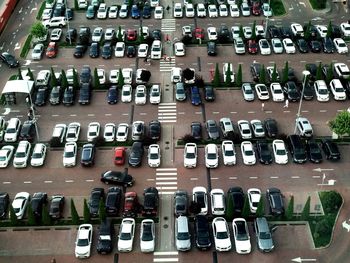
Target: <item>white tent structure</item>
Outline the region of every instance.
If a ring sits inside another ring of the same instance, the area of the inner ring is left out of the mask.
[[[7,81],[2,91],[2,94],[15,93],[23,93],[30,94],[34,86],[34,81],[26,80],[11,80]]]

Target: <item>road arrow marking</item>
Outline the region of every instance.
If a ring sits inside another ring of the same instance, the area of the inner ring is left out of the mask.
[[[31,9],[30,14],[34,11],[38,9],[35,7]]]
[[[3,115],[8,115],[11,111],[11,109],[9,108],[5,108],[5,113],[4,111]]]
[[[31,64],[31,60],[26,60],[24,64],[22,65],[27,66]]]
[[[335,169],[331,168],[327,168],[323,169],[321,168],[317,168],[312,170],[318,172],[328,171],[332,171]]]
[[[296,258],[295,258],[290,261],[295,262],[301,263],[304,262],[316,262],[316,259],[303,259],[300,257]]]
[[[22,6],[18,13],[21,14],[23,10]]]
[[[20,49],[20,47],[21,47],[19,43],[16,43],[14,49],[15,50]]]
[[[350,232],[350,224],[349,224],[345,221],[342,222],[342,227],[348,231],[346,232]]]

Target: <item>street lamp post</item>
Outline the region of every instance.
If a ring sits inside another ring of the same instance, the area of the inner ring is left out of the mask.
[[[301,73],[303,73],[303,80],[302,91],[299,103],[298,110],[296,115],[296,119],[295,124],[294,134],[296,134],[297,128],[297,120],[300,116],[301,109],[304,93],[305,88],[308,77],[310,74],[310,72],[306,70],[305,70]]]
[[[67,28],[69,36],[69,42],[70,46],[72,44],[71,41],[71,36],[72,38],[70,31],[69,32],[70,27],[69,24],[68,13],[67,8],[68,10],[67,0],[65,0],[65,6],[66,10],[65,15],[67,22]]]
[[[37,123],[37,120],[35,112],[33,103],[31,93],[31,89],[30,91],[28,84],[28,80],[27,82],[27,86],[29,101],[29,114],[32,114],[32,120],[34,124],[35,128],[37,141],[41,140],[39,139],[39,135]]]

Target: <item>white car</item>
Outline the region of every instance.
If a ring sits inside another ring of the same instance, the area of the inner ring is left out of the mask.
[[[129,129],[129,125],[126,123],[120,123],[118,126],[116,134],[116,141],[119,142],[123,142],[127,141]]]
[[[114,51],[115,57],[124,57],[125,53],[125,43],[123,42],[117,42],[115,48],[115,53]]]
[[[12,157],[14,152],[14,146],[10,145],[6,145],[2,147],[0,151],[0,168],[6,168],[11,160]]]
[[[133,101],[132,100],[132,86],[128,84],[125,85],[124,84],[122,88],[121,101],[125,103]]]
[[[124,80],[124,84],[130,84],[132,83],[133,73],[133,69],[131,68],[124,68],[122,69],[122,73]]]
[[[12,206],[16,215],[17,219],[21,219],[24,217],[25,213],[25,211],[29,203],[30,195],[29,193],[25,192],[20,192],[16,194],[14,199],[12,203]]]
[[[317,100],[321,102],[325,102],[329,101],[329,93],[326,82],[323,80],[316,80],[314,83],[314,87]]]
[[[261,37],[265,38],[266,37],[266,33],[264,27],[265,26],[260,25],[256,25],[255,30],[256,35],[257,37]]]
[[[159,6],[159,2],[161,1],[157,0],[151,0],[150,3],[151,7],[155,7]]]
[[[195,15],[194,7],[193,4],[190,3],[186,5],[185,8],[185,16],[188,18],[193,18]]]
[[[217,168],[218,166],[219,161],[218,148],[215,144],[207,144],[205,147],[205,163],[207,168]]]
[[[64,149],[63,158],[63,166],[66,167],[72,167],[76,165],[77,150],[77,146],[76,142],[67,142],[65,145]]]
[[[339,101],[343,101],[346,100],[346,95],[345,90],[340,80],[338,79],[332,79],[330,82],[329,87],[330,85],[330,89],[333,95],[335,100]]]
[[[154,40],[151,47],[151,59],[161,59],[162,57],[162,44],[160,40]]]
[[[221,189],[213,189],[210,191],[211,209],[212,215],[215,216],[225,215],[225,208],[226,210],[225,203],[225,198],[224,191]]]
[[[296,52],[296,48],[293,42],[290,38],[286,38],[281,42],[283,42],[283,46],[285,51],[286,51],[287,54],[294,54]]]
[[[52,136],[54,138],[58,138],[59,142],[59,143],[63,143],[64,140],[66,135],[67,125],[65,124],[56,124],[53,131]]]
[[[270,90],[273,101],[278,102],[283,102],[285,99],[283,91],[280,83],[276,82],[274,82],[270,84]]]
[[[224,63],[223,66],[223,77],[225,84],[226,82],[228,70],[230,71],[229,74],[230,72],[231,83],[233,83],[235,79],[234,69],[233,68],[233,64],[231,63]]]
[[[279,54],[283,53],[283,46],[282,41],[278,38],[272,38],[271,43],[273,51],[275,54]]]
[[[243,2],[241,5],[241,10],[242,16],[250,16],[251,12],[251,10],[247,2]]]
[[[197,12],[197,17],[206,17],[206,9],[203,3],[198,3],[197,6],[196,10]]]
[[[114,28],[107,28],[105,31],[104,35],[104,39],[107,41],[108,40],[113,40],[114,36],[115,36],[115,32],[116,33]]]
[[[344,37],[349,37],[350,35],[350,23],[347,22],[346,24],[345,22],[340,24],[340,28]]]
[[[245,54],[246,51],[244,42],[242,38],[238,37],[234,39],[234,43],[235,53],[238,54]]]
[[[109,8],[108,13],[108,18],[113,19],[113,18],[117,18],[118,12],[118,7],[115,5],[113,5]]]
[[[236,163],[236,154],[233,142],[229,140],[224,140],[226,141],[223,141],[221,146],[223,158],[224,165],[228,166],[231,165],[235,165]]]
[[[250,125],[251,123],[252,132],[253,130],[254,137],[258,138],[265,137],[265,132],[262,122],[260,120],[254,119],[255,120],[251,120]]]
[[[271,53],[271,48],[269,43],[267,39],[260,39],[259,42],[258,42],[261,55],[270,55]]]
[[[59,41],[61,39],[62,33],[62,29],[60,28],[56,28],[51,31],[50,40],[53,41]]]
[[[163,19],[163,7],[161,6],[156,6],[154,12],[154,19]]]
[[[41,43],[37,44],[36,44],[33,49],[31,56],[33,60],[41,60],[43,56],[44,49],[44,45]]]
[[[28,141],[20,141],[16,150],[15,155],[14,153],[13,166],[16,168],[23,168],[27,167],[27,163],[29,158],[30,153],[31,145]]]
[[[151,219],[145,219],[141,221],[140,238],[140,246],[141,252],[147,253],[154,252],[155,246],[155,224],[153,220]]]
[[[135,230],[135,219],[131,218],[124,218],[121,223],[118,238],[118,251],[121,252],[128,252],[132,251],[133,247],[134,234]]]
[[[271,17],[272,15],[272,10],[269,4],[267,3],[263,3],[262,8],[263,15],[266,17]]]
[[[188,37],[192,38],[192,30],[191,26],[183,26],[182,29],[182,36],[190,36]]]
[[[44,10],[42,14],[42,21],[48,20],[51,19],[53,13],[53,9],[52,9],[53,7],[49,8],[44,9]]]
[[[159,167],[161,160],[160,148],[158,144],[152,144],[149,146],[148,153],[148,165],[151,167],[155,167],[155,168]]]
[[[349,52],[348,47],[344,40],[341,38],[337,38],[333,39],[333,42],[336,49],[339,54],[345,54]]]
[[[80,131],[80,123],[76,122],[73,122],[68,125],[66,136],[66,141],[69,142],[77,142],[79,137]]]
[[[161,92],[160,85],[158,84],[154,84],[151,86],[149,99],[151,104],[159,104],[161,101]]]
[[[208,5],[208,14],[209,18],[217,18],[218,16],[218,11],[216,5]]]
[[[76,240],[75,245],[75,257],[78,258],[86,258],[90,257],[93,233],[93,226],[90,224],[83,224],[79,226]]]
[[[127,18],[128,16],[128,5],[124,4],[122,4],[119,11],[119,17],[122,18]]]
[[[243,218],[235,218],[232,223],[233,233],[235,244],[236,252],[239,254],[248,254],[251,252],[251,248],[250,237],[248,227],[245,219]]]
[[[214,27],[208,27],[207,29],[208,39],[211,40],[217,40],[218,37],[216,28]]]
[[[182,18],[183,16],[183,11],[181,3],[175,3],[174,6],[174,10],[173,14],[174,18]]]
[[[92,35],[92,41],[95,42],[100,42],[102,38],[103,34],[103,28],[101,27],[97,27],[93,30]]]
[[[4,141],[7,142],[16,142],[20,131],[21,125],[21,120],[15,117],[8,120],[8,121],[4,136]]]
[[[259,100],[268,100],[269,98],[269,93],[267,88],[265,84],[256,84],[255,87],[255,91],[257,95]]]
[[[178,42],[174,43],[175,56],[185,56],[185,46],[183,42]]]
[[[139,85],[136,87],[135,98],[135,104],[138,105],[142,105],[146,104],[146,86],[144,85]]]
[[[300,36],[298,37],[304,37],[304,31],[302,25],[297,23],[292,23],[290,27],[294,36],[296,37]]]
[[[87,140],[88,142],[92,142],[95,138],[99,137],[100,133],[100,124],[97,122],[93,122],[89,123],[88,127],[87,136]]]
[[[74,73],[75,69],[68,69],[66,73],[66,75],[67,81],[69,85],[73,85],[74,79]]]
[[[319,36],[322,38],[325,38],[327,35],[327,26],[321,25],[317,25],[315,26]]]
[[[212,225],[215,248],[218,251],[230,251],[232,246],[230,238],[230,233],[227,222],[226,221],[223,217],[217,217],[213,219]]]
[[[256,158],[252,143],[249,141],[243,141],[241,144],[241,150],[243,159],[243,163],[246,165],[254,165],[256,162]]]
[[[31,156],[31,160],[30,162],[31,166],[35,167],[42,166],[44,163],[46,156],[47,148],[45,144],[41,143],[37,143],[34,148],[33,152]]]
[[[141,36],[141,34],[145,37],[143,38],[147,38],[149,35],[149,27],[145,26],[143,26],[139,29],[139,33]]]
[[[248,199],[249,203],[249,206],[251,213],[256,213],[261,197],[261,191],[259,189],[255,188],[251,188],[247,190]]]
[[[186,143],[184,150],[184,167],[187,168],[195,168],[197,165],[197,145],[194,143]]]
[[[242,139],[251,139],[252,137],[252,132],[248,121],[246,120],[239,120],[238,122],[238,126]]]
[[[119,70],[117,69],[112,69],[114,70],[110,70],[109,77],[109,82],[113,84],[117,84],[118,82],[119,74]]]
[[[243,29],[244,38],[246,39],[250,39],[252,36],[252,28],[249,26],[244,26]]]
[[[228,15],[228,9],[226,5],[224,4],[220,4],[219,7],[219,16],[222,17],[227,17]]]
[[[104,129],[104,138],[105,142],[113,142],[115,138],[115,124],[113,123],[106,123]]]
[[[348,79],[350,79],[350,70],[347,64],[340,62],[342,63],[334,63],[333,66],[334,75],[339,78]]]
[[[194,187],[192,191],[193,195],[192,196],[192,201],[196,202],[200,207],[201,209],[199,213],[197,214],[202,215],[207,215],[208,211],[208,201],[207,192],[206,188],[201,186],[196,186],[198,187]]]
[[[231,28],[231,32],[233,40],[240,37],[240,27],[238,26],[232,26]]]
[[[272,145],[274,157],[277,164],[287,164],[288,162],[288,156],[285,144],[283,140],[281,140],[277,139],[273,141]]]
[[[105,3],[100,3],[99,7],[97,11],[97,18],[100,19],[105,19],[107,18],[108,8]]]
[[[138,57],[143,58],[147,57],[148,53],[148,48],[149,48],[148,44],[140,44],[138,48]]]
[[[229,10],[230,8],[230,13],[231,17],[238,17],[240,16],[240,12],[237,4],[231,4]]]

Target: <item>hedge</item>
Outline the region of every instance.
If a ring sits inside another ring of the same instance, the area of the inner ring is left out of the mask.
[[[22,48],[20,55],[21,58],[25,58],[26,57],[31,46],[32,36],[33,35],[29,34]]]

